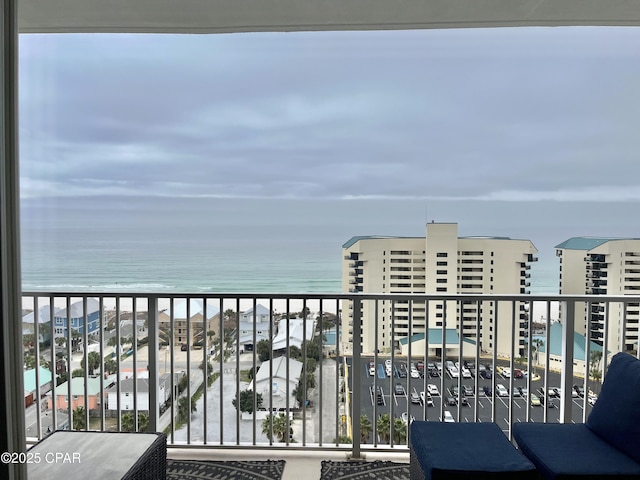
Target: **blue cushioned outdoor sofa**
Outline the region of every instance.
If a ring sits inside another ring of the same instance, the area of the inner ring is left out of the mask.
[[[640,361],[627,353],[618,353],[613,357],[600,393],[586,424],[513,423],[513,436],[523,454],[533,463],[540,474],[546,480],[568,480],[587,479],[591,480],[626,479],[640,480]]]

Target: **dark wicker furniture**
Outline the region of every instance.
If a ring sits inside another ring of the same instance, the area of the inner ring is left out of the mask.
[[[33,480],[42,479],[51,480],[77,478],[139,480],[161,480],[166,478],[166,436],[161,433],[136,433],[56,431],[27,451],[28,469],[28,479]]]

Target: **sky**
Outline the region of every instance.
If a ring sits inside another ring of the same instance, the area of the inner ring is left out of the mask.
[[[47,202],[65,197],[101,199],[134,196],[149,198],[289,199],[338,201],[481,202],[558,202],[609,202],[635,205],[640,199],[640,28],[558,27],[366,32],[325,32],[204,35],[110,35],[102,34],[22,35],[20,39],[20,161],[22,198]]]

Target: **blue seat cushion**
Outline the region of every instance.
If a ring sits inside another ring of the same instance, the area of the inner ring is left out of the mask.
[[[640,361],[627,353],[618,353],[612,359],[604,380],[601,391],[590,415],[587,420],[587,426],[607,442],[640,462]]]
[[[477,478],[532,480],[538,478],[534,465],[525,458],[509,441],[505,435],[495,423],[450,423],[415,421],[411,423],[410,434],[411,447],[426,480],[459,479]]]
[[[633,459],[609,444],[593,432],[584,424],[521,423],[516,421],[513,426],[513,436],[519,448],[535,465],[545,480],[608,479],[619,478],[640,480],[640,464]]]

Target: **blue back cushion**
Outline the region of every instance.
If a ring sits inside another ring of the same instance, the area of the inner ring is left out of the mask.
[[[608,443],[640,462],[640,361],[627,353],[618,353],[613,357],[605,378],[600,394],[587,421],[587,426]]]

